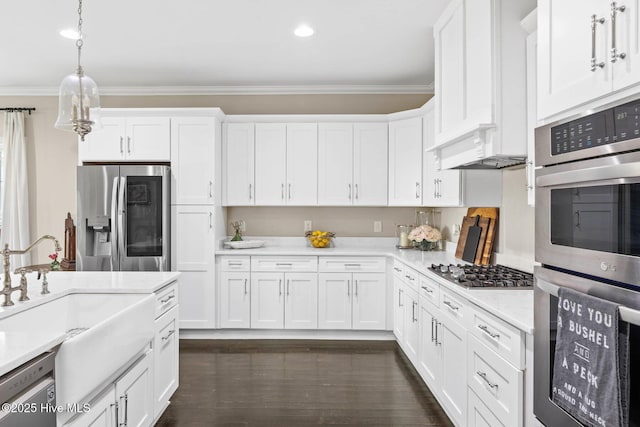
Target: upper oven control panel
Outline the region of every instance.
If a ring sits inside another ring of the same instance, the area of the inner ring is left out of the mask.
[[[551,128],[551,155],[553,156],[610,144],[640,137],[640,100],[631,102],[580,118]]]

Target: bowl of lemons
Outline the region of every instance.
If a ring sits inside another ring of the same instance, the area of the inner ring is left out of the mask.
[[[316,248],[325,248],[330,247],[331,241],[334,236],[335,238],[335,233],[326,231],[317,230],[313,231],[309,231],[304,234],[308,239],[312,246]]]

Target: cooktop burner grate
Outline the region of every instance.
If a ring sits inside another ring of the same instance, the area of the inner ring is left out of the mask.
[[[496,289],[512,289],[533,288],[533,275],[522,271],[500,265],[481,266],[477,265],[432,264],[430,269],[440,276],[456,284],[469,288]]]

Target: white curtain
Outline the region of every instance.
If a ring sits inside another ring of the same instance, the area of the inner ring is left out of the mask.
[[[4,187],[2,194],[2,228],[0,234],[0,243],[2,250],[7,243],[10,249],[17,250],[23,250],[30,244],[28,194],[27,150],[24,133],[24,112],[5,112],[4,121],[4,164],[2,168]],[[15,255],[11,257],[12,270],[20,266],[30,265],[30,255],[26,254],[21,256]]]

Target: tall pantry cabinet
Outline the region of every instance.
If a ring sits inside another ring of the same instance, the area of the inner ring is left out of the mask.
[[[219,202],[221,190],[218,162],[220,158],[221,136],[220,111],[216,109],[205,109],[200,115],[173,117],[171,123],[172,212],[172,271],[181,271],[180,284],[180,329],[207,329],[215,327],[215,263],[214,256],[216,236],[216,230],[224,231],[223,217]]]

